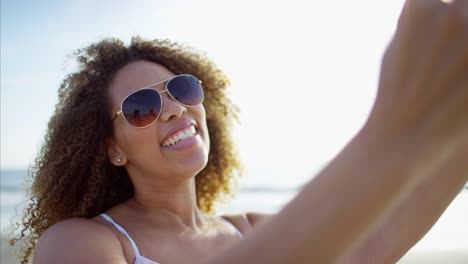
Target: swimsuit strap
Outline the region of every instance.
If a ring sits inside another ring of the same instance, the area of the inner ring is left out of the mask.
[[[225,222],[226,222],[232,226],[235,230],[238,235],[242,238],[244,238],[243,234],[242,234],[236,226],[227,220],[220,216],[217,217],[217,218]]]
[[[139,251],[134,241],[133,240],[123,227],[116,223],[111,217],[104,213],[101,213],[100,216],[101,216],[113,225],[114,227],[128,238],[131,244],[135,254],[135,258],[137,259],[141,256],[140,255]],[[236,226],[227,220],[219,216],[217,218],[221,220],[222,221],[226,222],[232,226],[237,234],[242,238],[244,238],[243,234],[242,234]]]
[[[104,213],[101,213],[100,216],[101,216],[111,223],[123,234],[128,238],[133,248],[135,255],[135,256],[137,259],[140,255],[139,251],[135,243],[131,237],[129,235],[124,228],[115,222],[113,220],[111,217]]]

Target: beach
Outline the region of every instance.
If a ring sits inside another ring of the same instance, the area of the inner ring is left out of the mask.
[[[14,257],[14,253],[17,248],[12,248],[6,240],[6,237],[2,235],[1,242],[1,248],[0,263],[5,264],[16,264],[21,262],[16,258]]]
[[[461,250],[454,250],[440,251],[436,250],[430,251],[411,251],[402,258],[397,264],[468,264],[468,250],[464,250],[460,249]]]

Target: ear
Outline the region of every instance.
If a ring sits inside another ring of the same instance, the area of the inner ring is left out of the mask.
[[[127,161],[126,155],[118,145],[113,138],[107,138],[105,141],[108,161],[109,160],[113,165],[118,166],[124,166]]]

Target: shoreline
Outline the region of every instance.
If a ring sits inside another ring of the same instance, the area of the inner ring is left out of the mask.
[[[1,244],[0,249],[1,247],[0,256],[0,263],[5,264],[19,264],[20,262],[19,258],[18,258],[14,256],[15,252],[19,249],[19,245],[14,246],[10,246],[9,242],[8,241],[8,237],[2,234],[1,239]]]
[[[425,264],[429,263],[434,264],[464,264],[468,263],[468,249],[449,249],[445,250],[414,250],[410,251],[395,264]]]

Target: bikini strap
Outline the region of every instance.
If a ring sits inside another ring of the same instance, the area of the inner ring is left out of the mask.
[[[243,234],[239,231],[239,230],[234,224],[220,216],[218,216],[218,220],[219,219],[226,222],[232,226],[235,230],[238,235],[242,238],[244,238]]]
[[[107,220],[109,222],[114,225],[115,229],[116,228],[123,234],[128,238],[133,248],[135,254],[135,258],[139,257],[140,255],[139,251],[135,243],[131,237],[129,235],[124,228],[115,222],[113,220],[111,217],[104,213],[101,213],[100,216],[101,216]]]

